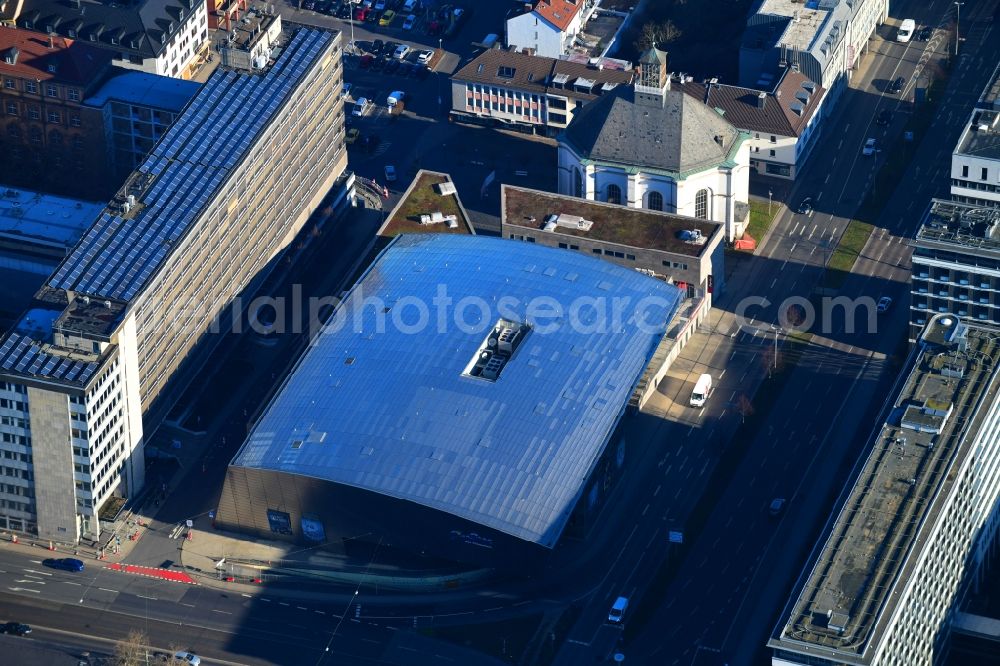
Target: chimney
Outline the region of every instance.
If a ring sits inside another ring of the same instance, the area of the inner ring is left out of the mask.
[[[760,92],[758,95],[756,105],[760,109],[764,109],[765,107],[767,95],[765,92]]]

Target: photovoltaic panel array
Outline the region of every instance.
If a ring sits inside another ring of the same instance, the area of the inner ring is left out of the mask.
[[[558,540],[631,395],[682,299],[679,288],[620,266],[576,252],[493,238],[438,234],[399,236],[358,282],[265,411],[232,464],[318,478],[425,505],[551,548]],[[500,317],[532,326],[495,382],[465,373]],[[564,315],[543,321],[531,309],[543,302],[560,307]],[[434,306],[442,288],[452,304],[471,303],[471,307],[441,311]],[[429,309],[424,326],[419,326],[421,304]],[[602,307],[608,316],[603,325],[598,318]],[[610,316],[610,307],[619,307],[620,317]]]
[[[34,377],[41,377],[57,379],[67,384],[86,385],[98,368],[98,363],[77,360],[61,355],[52,354],[45,351],[43,344],[29,337],[11,331],[0,346],[0,369],[10,373]]]
[[[141,209],[127,217],[104,211],[48,281],[49,286],[92,296],[132,301],[166,262],[177,245],[224,186],[295,87],[336,36],[324,31],[301,29],[296,32],[272,67],[263,75],[220,70],[214,74],[137,169],[151,178],[151,185],[138,197]]]

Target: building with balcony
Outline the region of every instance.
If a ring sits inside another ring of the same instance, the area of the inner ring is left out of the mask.
[[[116,188],[139,166],[156,143],[168,130],[185,106],[201,88],[200,83],[140,72],[116,69],[112,76],[84,102],[90,113],[98,113],[104,129],[109,176]]]
[[[1000,328],[965,322],[947,313],[929,320],[901,377],[886,421],[872,433],[869,455],[811,560],[806,566],[768,644],[772,666],[908,666],[937,663],[946,652],[955,612],[954,602],[975,577],[998,535],[1000,508]]]
[[[231,322],[242,315],[237,295],[254,292],[317,209],[335,183],[345,181],[346,153],[343,130],[341,40],[338,33],[302,28],[286,34],[280,55],[264,73],[217,69],[38,292],[30,310],[0,342],[0,451],[12,463],[9,484],[17,489],[0,497],[0,529],[31,533],[45,539],[70,543],[100,536],[99,510],[111,497],[134,498],[144,485],[144,433],[158,424],[183,387],[194,377]],[[347,198],[342,192],[333,205]]]
[[[773,88],[763,90],[723,84],[714,79],[698,82],[682,74],[674,79],[674,84],[706,105],[721,112],[724,118],[748,135],[751,173],[785,179],[794,180],[805,164],[820,133],[823,103],[826,90],[800,72],[785,68]]]
[[[739,62],[739,85],[752,88],[771,89],[785,68],[795,69],[827,91],[827,106],[832,109],[845,89],[876,28],[888,18],[889,0],[759,0],[750,14],[740,47]]]
[[[172,77],[191,78],[200,62],[207,55],[209,46],[207,4],[202,0],[140,0],[120,3],[97,0],[0,0],[0,22],[12,22],[19,28],[79,41],[109,52],[116,66]]]
[[[92,199],[108,197],[113,190],[106,181],[103,164],[93,165],[93,156],[104,154],[103,129],[98,118],[87,112],[84,100],[98,89],[110,70],[112,57],[108,52],[81,42],[21,29],[0,26],[0,105],[3,109],[0,118],[0,183],[21,188],[42,189],[51,193]]]
[[[970,120],[966,125],[952,156],[951,167],[951,197],[955,201],[981,206],[1000,207],[1000,65],[998,65],[973,110]]]
[[[536,0],[532,2],[527,0],[520,11],[515,10],[512,16],[508,17],[505,24],[507,45],[519,50],[530,49],[533,54],[554,58],[558,58],[569,52],[577,35],[580,33],[593,4],[587,0]]]
[[[661,211],[723,224],[728,242],[740,238],[749,220],[749,179],[750,165],[749,136],[732,125],[720,112],[671,85],[665,53],[652,48],[641,57],[639,79],[631,86],[620,86],[579,110],[558,143],[558,191],[563,194],[632,207]]]
[[[984,207],[934,199],[931,203],[913,241],[911,280],[909,340],[913,343],[934,314],[949,313],[971,322],[1000,325],[1000,208]]]
[[[635,77],[630,62],[602,57],[592,61],[578,58],[560,59],[528,54],[511,50],[490,49],[475,58],[452,76],[452,116],[468,122],[512,127],[541,134],[555,135],[565,129],[581,108],[618,87],[630,84]]]

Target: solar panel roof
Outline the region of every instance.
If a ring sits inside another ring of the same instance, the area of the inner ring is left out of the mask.
[[[262,130],[269,125],[282,102],[336,35],[331,32],[301,29],[294,34],[273,65],[264,75],[217,70],[201,89],[137,170],[155,178],[140,200],[146,206],[127,220],[104,211],[47,282],[50,287],[101,297],[128,301],[134,299],[171,254],[167,247],[177,247],[176,241],[198,220],[207,203],[217,195]]]
[[[233,460],[233,465],[287,472],[341,483],[434,508],[548,547],[554,547],[636,384],[645,369],[682,297],[676,287],[588,255],[502,239],[438,234],[398,236],[349,293],[335,317],[315,339]],[[501,317],[531,327],[495,382],[465,375],[494,323]],[[621,317],[599,318],[618,303]],[[561,310],[561,317],[543,316]]]
[[[77,360],[66,356],[49,353],[43,343],[16,332],[10,332],[5,338],[0,346],[0,374],[4,372],[35,377],[55,378],[65,383],[83,386],[91,379],[100,365],[96,362]]]

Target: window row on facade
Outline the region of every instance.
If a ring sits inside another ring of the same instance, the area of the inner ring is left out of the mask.
[[[45,97],[67,100],[77,102],[81,101],[81,91],[79,88],[52,83],[43,83],[29,79],[19,79],[11,77],[4,77],[3,82],[4,89],[10,91],[23,92],[29,94],[39,94],[43,92]]]

